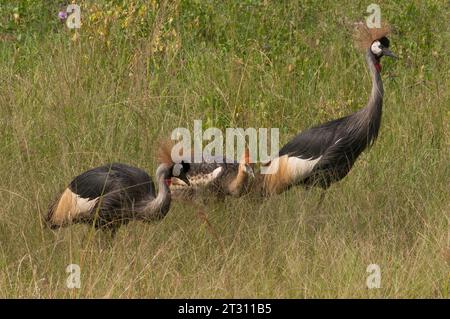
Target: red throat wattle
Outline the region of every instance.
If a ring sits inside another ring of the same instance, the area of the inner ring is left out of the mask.
[[[165,181],[166,185],[170,187],[172,182],[171,178],[167,178],[169,179],[165,179]]]
[[[380,73],[382,68],[381,69],[381,65],[379,61],[377,61],[376,63],[375,61],[375,66],[376,70]]]

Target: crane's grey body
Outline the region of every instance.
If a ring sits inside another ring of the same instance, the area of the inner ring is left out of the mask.
[[[92,213],[86,214],[90,220],[92,215],[96,214],[95,225],[98,227],[106,225],[112,221],[116,223],[126,223],[136,215],[143,207],[143,203],[154,200],[156,196],[155,186],[151,178],[144,170],[121,163],[114,163],[91,169],[74,178],[68,187],[72,192],[82,198],[90,200],[95,200],[96,204],[92,208]]]
[[[371,34],[381,34],[386,31],[375,31],[367,30],[364,34],[365,43],[369,42],[365,52],[365,57],[372,81],[372,89],[366,106],[357,112],[348,116],[334,120],[325,123],[308,129],[299,134],[281,148],[277,157],[267,165],[270,173],[262,177],[261,187],[263,194],[267,195],[279,193],[295,185],[318,186],[327,189],[331,184],[340,180],[346,176],[359,156],[367,147],[371,146],[378,136],[381,121],[384,89],[380,73],[381,69],[380,58],[384,55],[395,57],[389,49],[389,40],[384,36],[371,41]]]
[[[298,180],[297,183],[308,185],[317,185],[327,189],[333,182],[338,181],[347,175],[359,155],[377,138],[380,126],[382,112],[383,94],[383,86],[380,73],[375,69],[376,57],[368,50],[366,54],[366,59],[372,78],[372,91],[367,105],[359,111],[351,115],[325,123],[321,125],[311,128],[301,133],[280,149],[279,156],[287,155],[291,157],[293,156],[307,160],[314,160],[320,157],[320,159],[314,166],[308,177]]]
[[[189,184],[186,173],[189,169],[189,164],[176,164],[171,161],[169,148],[165,146],[160,149],[161,160],[155,174],[159,192],[156,193],[155,186],[150,176],[142,169],[120,163],[113,163],[91,169],[74,178],[69,185],[49,209],[46,220],[51,228],[63,227],[75,223],[89,223],[98,228],[108,228],[114,230],[132,220],[153,221],[161,219],[166,215],[170,208],[171,198],[169,183],[173,175],[175,164],[180,166],[177,170],[177,177]]]

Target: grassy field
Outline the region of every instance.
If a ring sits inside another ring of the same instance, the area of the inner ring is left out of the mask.
[[[202,119],[205,127],[279,127],[281,144],[309,126],[354,112],[365,105],[370,91],[370,80],[363,56],[355,49],[351,37],[352,22],[364,19],[369,1],[341,1],[321,3],[314,1],[128,1],[79,1],[83,25],[77,33],[57,21],[60,1],[0,1],[0,268],[0,298],[164,297],[385,298],[449,298],[449,191],[450,177],[449,154],[449,6],[447,1],[378,1],[384,18],[396,29],[391,38],[391,49],[401,58],[382,61],[385,96],[380,136],[372,149],[364,153],[346,178],[330,188],[319,212],[315,208],[321,192],[297,188],[262,201],[251,196],[208,205],[206,212],[213,228],[208,227],[192,207],[175,203],[165,219],[155,224],[132,223],[120,229],[114,241],[84,225],[77,225],[55,233],[43,226],[41,219],[49,204],[74,176],[87,169],[114,160],[142,167],[153,175],[156,167],[155,143],[178,126],[192,128],[194,119]],[[73,262],[81,268],[81,289],[66,288],[66,267]],[[381,289],[367,289],[367,265],[378,264],[381,270]]]

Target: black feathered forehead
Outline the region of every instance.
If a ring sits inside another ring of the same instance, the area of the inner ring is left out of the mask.
[[[383,38],[382,36],[382,38],[378,40],[383,46],[384,47],[389,48],[390,42],[388,38],[384,36]]]

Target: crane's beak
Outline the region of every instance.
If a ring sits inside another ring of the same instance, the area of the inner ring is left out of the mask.
[[[398,58],[391,50],[387,48],[383,48],[382,51],[384,56],[388,56],[394,58]]]

